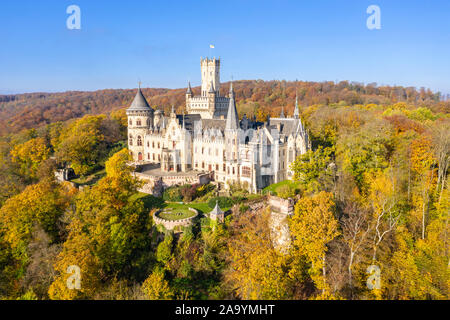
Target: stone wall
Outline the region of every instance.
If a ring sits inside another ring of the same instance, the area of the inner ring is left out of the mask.
[[[198,215],[198,211],[192,208],[187,208],[191,211],[195,213],[195,215],[189,218],[177,220],[168,220],[161,218],[158,216],[161,211],[161,210],[158,211],[153,214],[153,219],[155,224],[158,225],[162,225],[168,230],[173,230],[178,226],[182,227],[186,227],[192,225],[194,220]]]
[[[211,173],[203,173],[188,175],[177,175],[153,176],[140,173],[135,173],[135,176],[142,180],[144,184],[138,191],[156,196],[162,196],[162,192],[167,188],[171,186],[177,185],[192,184],[197,184],[197,183],[202,185],[207,184],[211,181]]]
[[[281,213],[285,214],[290,215],[294,213],[294,208],[295,200],[291,198],[285,199],[278,197],[270,195],[269,194],[269,199],[268,197],[270,207],[273,212]]]

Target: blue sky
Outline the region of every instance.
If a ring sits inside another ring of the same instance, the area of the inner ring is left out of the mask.
[[[0,93],[11,93],[45,91],[92,90],[111,88],[135,88],[139,78],[145,87],[159,87],[176,88],[185,87],[188,79],[196,86],[200,83],[199,59],[210,54],[209,44],[216,45],[211,54],[222,58],[221,80],[242,79],[332,81],[348,80],[369,83],[424,87],[450,94],[450,1],[446,0],[314,0],[274,0],[178,1],[130,0],[125,1],[83,0],[1,0],[0,5]],[[367,7],[374,4],[381,8],[381,30],[370,30],[366,27]],[[74,3],[81,8],[81,30],[68,30],[66,8]]]

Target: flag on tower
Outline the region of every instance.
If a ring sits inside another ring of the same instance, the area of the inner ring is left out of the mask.
[[[215,46],[211,44],[210,43],[210,48],[213,49],[215,48]]]

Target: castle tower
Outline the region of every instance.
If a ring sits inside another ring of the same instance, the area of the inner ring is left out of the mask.
[[[187,101],[194,96],[193,95],[193,94],[191,86],[190,81],[188,83],[188,87],[186,93],[186,101]]]
[[[227,174],[231,179],[231,181],[239,181],[239,168],[238,164],[239,154],[239,141],[238,136],[239,124],[239,120],[237,112],[235,103],[234,92],[232,82],[230,88],[229,99],[230,97],[225,127],[225,140],[226,152]]]
[[[202,77],[201,96],[206,97],[211,89],[215,91],[217,95],[219,95],[220,87],[220,59],[212,58],[213,59],[205,58],[206,59],[201,58],[201,69]]]
[[[145,136],[148,130],[154,126],[154,112],[143,95],[139,86],[137,93],[130,107],[126,111],[128,119],[128,148],[132,157],[134,162],[144,162],[144,142]]]

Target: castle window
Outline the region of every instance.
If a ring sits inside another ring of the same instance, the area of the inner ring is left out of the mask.
[[[132,124],[132,120],[130,118],[129,123],[130,127]]]
[[[136,123],[137,126],[141,126],[141,119],[138,119]]]
[[[160,147],[160,143],[158,141],[158,150]]]
[[[158,153],[158,161],[162,160],[161,159],[161,157]]]
[[[142,140],[141,136],[138,136],[137,139],[137,144],[138,146],[142,146]]]
[[[147,147],[149,147],[149,142],[147,142]]]
[[[205,167],[205,163],[203,161],[202,163],[202,169],[206,168]]]
[[[220,165],[216,164],[216,171],[219,171],[219,166]]]
[[[242,167],[242,175],[245,177],[250,177],[251,175],[251,171],[249,167]]]
[[[202,152],[200,153],[204,154],[204,148],[202,146]]]
[[[223,172],[227,171],[226,170],[226,166],[227,165],[223,164]]]
[[[132,146],[133,146],[133,140],[131,137],[129,140],[129,145]]]
[[[147,157],[149,161],[150,159],[150,153],[148,153],[148,157]]]
[[[155,154],[153,154],[153,161],[155,161]]]
[[[234,176],[235,174],[235,168],[233,166],[232,170]]]
[[[155,148],[155,144],[156,143],[152,142],[152,148]]]

